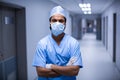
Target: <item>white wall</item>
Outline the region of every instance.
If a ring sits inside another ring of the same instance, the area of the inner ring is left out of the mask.
[[[69,12],[67,12],[67,19],[65,32],[66,33],[70,35],[71,35],[72,24],[71,23],[71,18],[69,14]]]
[[[108,39],[107,39],[107,43],[108,43],[108,51],[110,53],[111,57],[113,57],[113,13],[115,13],[117,8],[115,6],[118,6],[113,4],[110,7],[105,10],[105,12],[102,14],[102,17],[106,17],[106,16],[108,17],[108,28],[107,28],[107,31],[108,31],[108,37],[107,37]],[[105,30],[105,34],[104,35],[106,35],[106,30]],[[106,41],[106,38],[105,38],[105,41]],[[106,36],[105,36],[106,37]],[[105,46],[106,46],[106,45]]]
[[[80,17],[79,19],[78,15],[72,15],[72,36],[77,39],[78,39],[79,35],[79,31],[80,33],[79,28],[80,28],[79,25],[79,21]]]
[[[110,10],[103,14],[102,17],[105,17],[105,19],[106,19],[106,17],[108,17],[108,24],[107,23],[106,20],[105,21],[106,23],[105,23],[105,34],[102,35],[105,35],[105,46],[108,46],[108,51],[110,53],[111,57],[113,57],[112,52],[113,52],[113,12],[112,12]],[[106,33],[107,31],[108,33]],[[108,26],[107,26],[108,25]],[[107,28],[106,27],[107,27]],[[106,36],[107,35],[107,36]]]
[[[86,28],[87,26],[86,19],[84,18],[82,18],[82,28]]]
[[[120,31],[119,32],[120,28],[119,24],[120,26],[119,20],[120,22],[120,8],[119,10],[120,4],[120,0],[115,0],[113,4],[107,9],[105,11],[102,15],[102,17],[104,17],[108,16],[108,51],[112,57],[113,59],[113,37],[114,39],[113,34],[113,28],[114,30],[113,21],[113,14],[116,13],[117,15],[116,29],[116,62],[115,62],[119,70],[120,70],[120,35],[119,37]]]
[[[27,42],[26,40],[27,44],[26,43],[27,47],[27,68],[28,80],[34,80],[37,75],[36,76],[36,71],[34,67],[32,66],[32,62],[35,51],[36,46],[38,41],[45,36],[50,33],[49,26],[49,21],[48,19],[50,10],[55,6],[58,5],[48,0],[2,0],[9,3],[16,4],[22,6],[26,8],[26,38]],[[67,19],[66,33],[71,34],[71,20],[69,16],[67,17],[68,21]]]

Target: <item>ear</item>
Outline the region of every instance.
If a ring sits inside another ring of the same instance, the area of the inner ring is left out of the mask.
[[[64,29],[65,31],[66,25],[66,24],[63,25],[65,25]]]
[[[49,29],[50,27],[50,31],[52,29],[50,25]]]
[[[52,23],[50,21],[49,25],[50,23],[50,27]]]
[[[51,27],[51,23],[48,24],[50,25],[49,27],[50,31],[52,28]]]

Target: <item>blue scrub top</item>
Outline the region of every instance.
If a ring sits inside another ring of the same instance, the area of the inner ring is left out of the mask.
[[[52,37],[52,35],[49,35],[44,38],[40,40],[37,46],[36,52],[33,60],[33,66],[38,66],[45,67],[46,64],[55,64],[61,66],[66,66],[66,65],[71,57],[77,57],[77,59],[75,63],[72,65],[76,65],[80,66],[81,69],[83,65],[82,64],[82,60],[80,50],[80,45],[78,41],[72,37],[66,34],[65,35],[62,40],[59,46]],[[39,77],[38,80],[76,80],[76,76],[59,76],[61,77],[51,78],[47,78]]]

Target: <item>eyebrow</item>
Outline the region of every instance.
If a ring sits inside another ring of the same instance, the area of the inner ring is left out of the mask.
[[[51,16],[49,19],[50,23],[52,19],[52,18]],[[64,17],[65,22],[66,22],[66,18]],[[53,19],[54,19],[54,18],[53,17]]]
[[[58,19],[58,20],[53,18],[53,19],[50,20],[53,22],[57,22],[57,21],[61,22],[65,22],[65,19]]]

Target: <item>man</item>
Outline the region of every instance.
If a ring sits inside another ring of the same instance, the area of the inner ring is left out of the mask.
[[[37,73],[39,77],[38,76],[38,80],[76,80],[76,76],[78,73],[80,68],[82,68],[82,62],[80,50],[80,45],[78,41],[72,37],[64,33],[64,32],[66,25],[66,17],[65,10],[60,6],[55,6],[51,11],[49,20],[50,22],[50,26],[51,34],[40,40],[37,46],[36,53],[33,62],[33,66],[37,67],[36,68]]]

